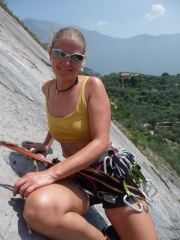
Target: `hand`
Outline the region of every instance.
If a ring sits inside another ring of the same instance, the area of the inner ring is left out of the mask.
[[[34,143],[29,141],[25,141],[23,144],[23,148],[24,147],[29,150],[32,148],[34,148],[36,151],[36,153],[39,153],[45,156],[47,155],[48,151],[47,147],[43,144],[41,143]]]
[[[49,185],[55,181],[52,175],[48,173],[48,170],[40,172],[38,172],[28,173],[16,182],[13,188],[13,196],[16,196],[16,194],[21,194],[19,195],[23,198],[27,198],[30,193],[34,191],[34,190],[43,186]]]

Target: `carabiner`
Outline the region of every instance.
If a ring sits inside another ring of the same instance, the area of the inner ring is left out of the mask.
[[[138,213],[142,212],[143,208],[143,206],[142,202],[141,202],[137,199],[133,193],[131,193],[130,197],[133,197],[135,199],[139,206],[139,208],[137,208],[131,204],[126,200],[128,197],[128,195],[125,195],[123,198],[124,203],[128,206],[129,206],[137,212],[140,212]]]
[[[112,158],[110,156],[106,156],[103,161],[104,173],[108,174],[107,173],[107,162],[106,164],[107,160],[110,160],[110,164],[111,168],[113,168],[112,163]]]
[[[142,194],[143,194],[147,201],[148,200],[151,204],[153,201],[140,187],[139,187],[138,189],[139,189]]]
[[[147,179],[146,178],[146,183],[145,184],[141,184],[140,188],[143,189],[144,193],[145,191],[146,193],[149,197],[152,197],[156,195],[158,191],[158,190],[153,184],[151,180]],[[153,188],[153,191],[150,195],[150,193]]]

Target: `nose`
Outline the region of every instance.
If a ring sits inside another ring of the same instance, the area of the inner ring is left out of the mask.
[[[72,63],[70,57],[68,55],[64,60],[63,58],[63,62],[66,64],[71,64]]]

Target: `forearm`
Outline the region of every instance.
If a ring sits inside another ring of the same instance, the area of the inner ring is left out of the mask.
[[[55,180],[56,181],[69,176],[86,168],[96,161],[101,156],[106,152],[108,147],[109,141],[105,142],[103,139],[103,141],[96,139],[98,140],[94,140],[87,145],[82,149],[65,160],[56,165],[49,169],[48,170],[49,174],[52,175]]]
[[[44,141],[43,144],[47,150],[48,151],[50,147],[54,140],[54,139],[49,131],[48,132]]]

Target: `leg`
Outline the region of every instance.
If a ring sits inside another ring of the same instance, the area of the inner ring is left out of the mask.
[[[140,213],[134,212],[136,211],[127,206],[111,209],[105,209],[106,214],[108,218],[114,227],[116,231],[120,237],[121,240],[158,240],[158,237],[151,217],[146,204],[147,203],[143,202],[144,208],[144,210]]]
[[[82,216],[82,215],[86,213],[89,207],[89,199],[85,192],[81,189],[76,186],[71,180],[63,180],[59,183],[55,183],[38,189],[31,193],[26,200],[24,212],[24,217],[31,228],[41,234],[54,240],[92,240],[96,239],[100,240],[104,240],[106,239],[100,231],[86,221]]]

